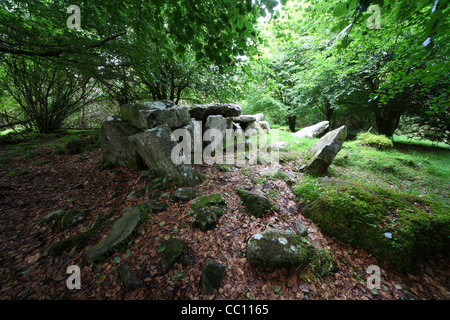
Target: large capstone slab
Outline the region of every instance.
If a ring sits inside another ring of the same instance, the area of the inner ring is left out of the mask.
[[[189,110],[185,107],[179,107],[174,102],[170,101],[150,101],[141,103],[129,104],[120,106],[120,114],[123,118],[128,120],[133,125],[143,130],[150,129],[161,125],[166,124],[173,129],[182,127],[188,124],[190,120]]]
[[[235,117],[241,115],[241,106],[234,104],[228,104],[212,103],[214,104],[197,105],[193,105],[189,110],[190,117],[202,121],[206,121],[207,117],[213,115],[220,115],[224,117]]]

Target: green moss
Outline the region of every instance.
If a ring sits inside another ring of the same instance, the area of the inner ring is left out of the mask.
[[[364,132],[357,135],[356,140],[362,144],[366,146],[368,146],[376,148],[380,150],[384,150],[393,148],[393,143],[390,139],[383,135],[375,135],[368,132]]]
[[[381,261],[392,265],[402,271],[407,271],[412,269],[423,259],[431,254],[447,250],[449,246],[449,237],[450,221],[447,208],[430,200],[356,183],[347,183],[339,185],[315,186],[310,181],[311,187],[309,191],[305,186],[300,184],[294,187],[294,192],[301,200],[309,202],[308,206],[304,208],[303,213],[314,221],[324,232],[356,247],[362,247],[373,254]]]
[[[159,246],[158,251],[160,253],[161,265],[162,271],[164,274],[168,272],[171,267],[176,263],[182,263],[183,254],[185,249],[185,245],[182,241],[175,239],[171,239],[164,242]]]
[[[204,231],[209,230],[215,227],[218,219],[226,212],[227,208],[225,200],[220,194],[212,194],[210,195],[200,196],[193,200],[191,204],[191,208],[193,216],[191,225],[195,228],[198,228]]]
[[[246,208],[248,214],[257,217],[262,217],[268,213],[272,211],[279,212],[279,207],[267,198],[259,194],[251,192],[238,188],[236,188],[235,191],[240,198],[242,202]]]
[[[76,248],[78,252],[83,248],[88,245],[90,241],[94,239],[96,235],[100,232],[105,225],[104,222],[111,216],[112,212],[108,212],[108,213],[102,216],[98,217],[94,224],[87,230],[83,232],[62,240],[51,246],[47,251],[50,257],[55,257],[59,256],[64,252],[69,252],[72,248]]]

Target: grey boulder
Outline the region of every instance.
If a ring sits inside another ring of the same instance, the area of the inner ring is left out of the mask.
[[[322,121],[312,126],[306,127],[292,134],[294,137],[301,138],[307,138],[311,139],[314,138],[320,134],[326,129],[329,127],[329,121]]]
[[[172,151],[176,145],[176,142],[171,140],[172,132],[169,126],[165,124],[152,129],[147,130],[141,133],[131,136],[130,139],[136,147],[137,151],[143,159],[147,166],[155,171],[160,177],[166,177],[170,180],[183,183],[191,186],[200,182],[197,173],[190,164],[182,163],[176,164],[172,158]]]
[[[307,158],[304,165],[300,169],[301,171],[313,174],[313,175],[320,176],[326,174],[328,168],[337,154],[341,149],[347,135],[347,130],[345,126],[342,126],[330,132],[329,132],[316,142],[306,155]]]
[[[103,161],[105,163],[110,162],[113,166],[124,167],[140,170],[145,168],[145,164],[140,156],[137,152],[136,147],[129,142],[129,137],[140,132],[140,129],[132,125],[118,116],[110,116],[103,122],[100,133],[100,144]]]

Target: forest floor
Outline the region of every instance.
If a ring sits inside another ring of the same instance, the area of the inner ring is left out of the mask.
[[[353,248],[322,233],[312,222],[301,215],[302,203],[297,203],[289,186],[282,180],[268,179],[264,172],[274,169],[264,165],[247,165],[241,168],[229,166],[233,171],[221,172],[217,166],[195,165],[196,169],[207,177],[201,185],[193,187],[204,194],[219,193],[225,197],[228,209],[220,219],[215,229],[205,232],[190,227],[189,203],[183,202],[173,203],[163,197],[169,210],[151,215],[150,220],[140,225],[140,232],[124,252],[116,252],[99,264],[87,264],[83,256],[84,251],[109,231],[104,229],[91,244],[79,251],[74,249],[54,259],[47,254],[47,249],[61,239],[83,231],[99,216],[113,210],[112,218],[119,219],[122,209],[144,202],[144,196],[127,200],[129,192],[145,185],[145,181],[140,177],[142,171],[126,169],[100,170],[97,165],[101,160],[101,153],[98,147],[80,154],[69,155],[54,151],[59,137],[48,137],[26,143],[0,146],[0,299],[36,299],[40,300],[73,299],[91,300],[142,299],[162,300],[177,299],[253,299],[260,300],[343,299],[347,300],[450,299],[449,255],[438,255],[421,264],[415,273],[403,274],[379,263],[377,259],[363,250]],[[295,219],[308,226],[308,241],[331,251],[338,265],[338,272],[320,279],[306,269],[290,270],[272,270],[257,268],[248,263],[245,256],[246,243],[251,236],[270,227],[292,230]],[[281,209],[279,213],[271,213],[262,218],[248,217],[234,190],[237,186],[271,195]],[[181,240],[186,244],[192,263],[188,265],[175,264],[167,274],[163,275],[160,269],[158,247],[161,242],[168,237]],[[42,216],[62,208],[89,209],[90,213],[82,223],[64,232],[54,232],[50,225],[41,223]],[[201,266],[206,259],[214,259],[226,266],[226,274],[219,289],[211,295],[200,295]],[[139,289],[127,293],[117,271],[118,265],[126,261],[130,268],[143,284]],[[67,269],[71,264],[81,267],[81,290],[70,290],[66,287]],[[367,288],[367,267],[377,264],[381,269],[381,289],[371,290]],[[295,161],[282,166],[282,171],[294,173]],[[160,191],[171,194],[175,186]]]

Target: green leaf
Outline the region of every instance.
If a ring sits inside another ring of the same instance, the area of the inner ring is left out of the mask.
[[[167,246],[163,245],[159,247],[158,252],[159,253],[163,252],[166,248],[166,247]]]
[[[339,17],[343,15],[347,12],[348,6],[347,2],[340,2],[335,8],[333,12],[333,16],[338,17]]]
[[[159,226],[163,227],[165,225],[165,221],[163,221],[159,223]]]
[[[130,256],[131,252],[130,248],[125,254],[124,257],[127,258]]]
[[[279,286],[277,286],[274,288],[274,292],[277,294],[281,294],[281,287]]]
[[[115,257],[114,260],[114,262],[118,264],[118,262],[119,264],[121,260],[120,257]]]
[[[22,274],[25,275],[29,273],[30,273],[31,269],[28,269],[24,271],[23,270]]]

